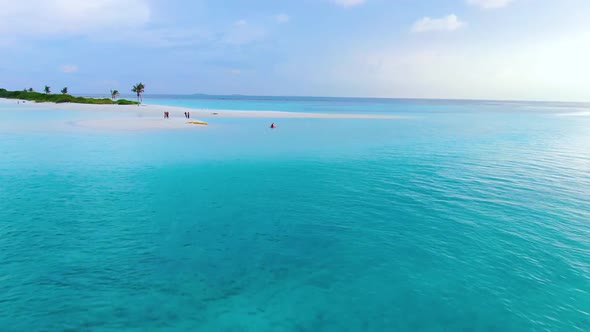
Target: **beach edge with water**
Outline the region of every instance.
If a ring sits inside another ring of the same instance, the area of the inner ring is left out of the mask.
[[[169,112],[171,117],[177,117],[184,116],[184,112],[191,112],[191,116],[195,118],[213,118],[217,117],[234,118],[307,118],[340,119],[397,119],[408,118],[407,116],[391,115],[363,114],[325,113],[293,112],[284,111],[250,110],[225,110],[194,108],[154,104],[128,105],[101,105],[69,103],[36,103],[32,102],[22,103],[17,103],[17,100],[7,99],[0,98],[0,103],[5,104],[14,104],[15,108],[34,109],[57,110],[88,111],[114,112],[121,113],[135,113],[140,112],[148,115],[163,116],[163,112]]]

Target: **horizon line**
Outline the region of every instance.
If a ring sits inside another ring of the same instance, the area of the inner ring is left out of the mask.
[[[568,101],[562,100],[541,100],[519,99],[497,99],[481,98],[483,99],[473,98],[449,97],[450,98],[432,97],[386,97],[350,96],[344,96],[300,95],[286,95],[282,94],[276,95],[248,94],[222,94],[200,93],[187,93],[183,94],[167,93],[161,93],[144,93],[143,97],[156,96],[198,96],[221,97],[243,97],[252,98],[261,97],[284,98],[328,98],[351,99],[372,99],[395,100],[413,100],[436,101],[458,101],[489,102],[526,102],[549,103],[590,104],[590,100],[583,101],[579,100],[572,100]],[[82,96],[87,95],[103,95],[108,96],[104,93],[71,93],[69,94]],[[129,93],[121,93],[120,96],[136,96],[131,92]],[[21,90],[12,90],[16,92]]]
[[[325,98],[348,99],[374,99],[397,100],[414,100],[437,101],[464,101],[507,102],[528,102],[551,103],[573,103],[590,104],[590,100],[584,101],[544,100],[514,99],[489,99],[485,98],[481,99],[473,98],[460,98],[452,97],[448,98],[432,97],[433,98],[425,97],[378,97],[356,96],[324,96],[318,95],[314,96],[296,95],[280,95],[238,94],[218,94],[196,93],[181,94],[165,93],[150,93],[143,96],[157,95],[166,96],[200,96],[223,97],[246,97],[250,98],[261,97],[284,98]]]

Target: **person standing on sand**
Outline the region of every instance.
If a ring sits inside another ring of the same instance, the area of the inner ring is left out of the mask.
[[[187,118],[190,119],[190,112],[187,112]]]

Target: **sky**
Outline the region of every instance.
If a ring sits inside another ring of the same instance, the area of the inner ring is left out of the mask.
[[[66,85],[71,93],[108,93],[112,88],[126,93],[132,85],[141,81],[146,85],[146,94],[222,94],[474,99],[590,101],[590,1],[584,0],[90,0],[0,0],[0,86],[9,89],[33,88],[39,91],[47,84],[57,91]]]

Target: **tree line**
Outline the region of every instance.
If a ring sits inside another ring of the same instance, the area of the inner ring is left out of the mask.
[[[145,85],[141,82],[132,86],[131,92],[135,93],[137,97],[137,103],[139,104],[143,101],[142,97],[145,90]],[[111,99],[113,100],[118,99],[120,95],[119,91],[115,89],[110,90]],[[46,95],[51,94],[51,86],[45,85],[43,90]],[[62,95],[68,95],[68,87],[63,87],[60,91]],[[33,88],[25,88],[22,92],[28,92],[32,93],[35,92]],[[3,89],[1,90],[8,91]]]

